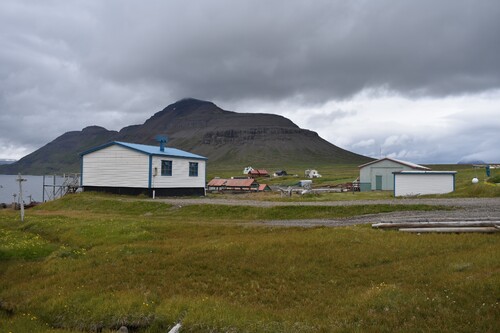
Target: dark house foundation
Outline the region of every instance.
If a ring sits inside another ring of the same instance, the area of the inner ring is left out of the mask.
[[[205,188],[158,188],[152,189],[144,188],[120,187],[111,187],[89,186],[84,186],[83,191],[103,192],[108,193],[126,195],[145,195],[151,197],[153,196],[153,190],[155,191],[155,197],[164,196],[205,196]]]

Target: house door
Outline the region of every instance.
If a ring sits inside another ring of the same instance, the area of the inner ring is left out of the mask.
[[[382,190],[382,176],[380,175],[376,175],[376,190]]]

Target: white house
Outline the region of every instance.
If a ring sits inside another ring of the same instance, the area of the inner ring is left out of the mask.
[[[360,172],[360,191],[381,190],[394,190],[394,172],[405,171],[429,171],[429,168],[416,164],[410,162],[402,161],[386,157],[359,166]]]
[[[154,146],[114,141],[88,150],[80,154],[81,158],[81,185],[84,191],[99,191],[123,194],[129,194],[166,195],[205,195],[206,169],[206,162],[207,158],[174,148],[164,147],[163,143],[158,146]]]
[[[394,196],[406,196],[432,194],[443,194],[453,192],[455,189],[455,179],[456,171],[399,171],[394,173]]]
[[[309,169],[305,170],[305,177],[312,178],[320,178],[323,176],[316,170],[312,169]]]

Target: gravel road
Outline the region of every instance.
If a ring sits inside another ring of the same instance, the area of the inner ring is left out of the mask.
[[[388,222],[465,221],[495,221],[500,223],[500,198],[463,198],[441,199],[407,199],[373,200],[339,201],[315,202],[280,202],[245,200],[231,199],[198,198],[193,199],[176,198],[172,199],[155,199],[155,200],[178,206],[201,204],[265,207],[286,206],[347,206],[388,204],[393,205],[421,204],[453,207],[453,210],[426,211],[404,211],[357,216],[352,218],[336,219],[317,219],[277,220],[255,221],[254,224],[276,226],[298,226],[302,227],[323,226],[342,226],[358,224],[369,224],[381,222]]]

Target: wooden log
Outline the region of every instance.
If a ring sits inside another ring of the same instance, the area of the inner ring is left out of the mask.
[[[495,227],[496,225],[500,226],[500,221],[457,221],[453,222],[411,222],[377,223],[372,225],[373,228],[384,229],[414,228],[423,228],[446,227]]]
[[[427,218],[407,217],[409,218],[405,218],[404,223],[417,223],[417,222],[421,223],[425,222],[430,223],[430,222],[434,223],[443,222],[487,222],[500,223],[500,218],[496,217],[487,217],[465,218],[467,217],[461,218],[455,218],[449,217],[441,218],[437,217]],[[402,223],[397,221],[391,220],[381,220],[380,224],[381,223]]]
[[[493,227],[442,227],[438,228],[400,228],[399,231],[413,233],[493,233],[500,232],[500,229]]]

